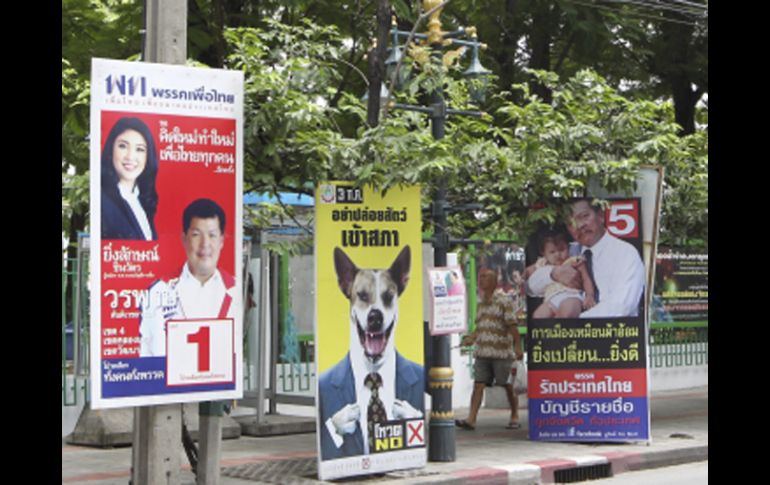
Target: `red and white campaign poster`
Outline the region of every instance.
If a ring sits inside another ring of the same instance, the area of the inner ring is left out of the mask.
[[[91,370],[92,408],[103,408],[241,398],[242,315],[240,294],[242,266],[242,188],[243,72],[102,59],[92,60],[91,105],[90,223],[91,235]]]

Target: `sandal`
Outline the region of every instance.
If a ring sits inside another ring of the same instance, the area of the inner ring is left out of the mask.
[[[512,430],[521,428],[521,424],[518,422],[516,422],[512,421],[507,424],[506,429]]]
[[[475,426],[470,424],[470,423],[463,419],[456,419],[455,422],[456,426],[467,430],[475,430]]]

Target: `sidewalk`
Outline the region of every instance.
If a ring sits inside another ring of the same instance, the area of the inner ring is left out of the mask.
[[[505,430],[509,411],[502,409],[484,409],[480,411],[475,431],[456,429],[456,461],[443,463],[431,462],[423,469],[345,479],[345,483],[371,482],[392,484],[441,483],[466,484],[520,484],[553,483],[555,470],[574,469],[576,474],[590,469],[579,468],[600,464],[594,470],[609,466],[613,474],[708,459],[708,387],[653,393],[651,407],[652,444],[591,444],[532,442],[527,439],[527,410],[520,410],[520,417],[524,427],[518,430]],[[245,485],[259,483],[318,483],[316,472],[316,434],[297,434],[258,438],[244,436],[222,442],[222,485]],[[127,484],[130,477],[131,448],[101,449],[62,445],[62,484],[101,485]],[[181,474],[182,485],[194,484],[194,477],[187,465]],[[465,417],[468,409],[460,408],[455,410],[457,418]]]

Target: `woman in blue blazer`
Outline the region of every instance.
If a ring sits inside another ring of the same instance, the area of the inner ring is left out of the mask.
[[[157,208],[158,196],[155,186],[158,166],[155,143],[150,131],[146,124],[138,118],[125,117],[118,120],[110,131],[103,148],[101,160],[101,175],[102,205],[101,209],[102,239],[147,240],[156,240],[157,236],[154,221]]]

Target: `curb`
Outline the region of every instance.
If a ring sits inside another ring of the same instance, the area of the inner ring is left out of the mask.
[[[573,470],[577,473],[598,465],[610,465],[610,476],[631,471],[637,471],[708,460],[708,445],[659,451],[639,452],[611,452],[557,459],[539,460],[523,463],[490,467],[482,467],[458,470],[448,473],[441,473],[430,476],[417,477],[399,481],[403,483],[425,485],[449,484],[457,485],[534,485],[555,483],[555,475],[557,471]]]

